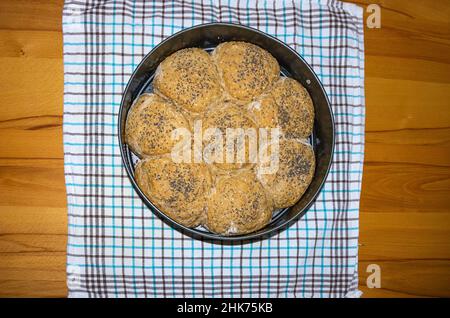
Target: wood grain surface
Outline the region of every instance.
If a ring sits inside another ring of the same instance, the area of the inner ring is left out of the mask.
[[[380,29],[365,29],[366,71],[366,148],[362,190],[360,228],[360,287],[366,297],[389,297],[450,296],[450,126],[450,21],[450,1],[373,0],[369,1],[350,1],[365,6],[369,3],[380,3],[382,10]],[[49,297],[65,297],[67,293],[65,278],[67,215],[63,168],[62,129],[63,95],[63,75],[61,23],[62,1],[0,0],[0,287],[0,297],[44,296]],[[378,264],[381,268],[381,289],[366,288],[366,269],[369,264]]]

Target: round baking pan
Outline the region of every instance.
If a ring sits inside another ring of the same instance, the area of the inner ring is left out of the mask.
[[[127,173],[134,188],[145,203],[151,210],[172,226],[193,237],[226,241],[247,240],[267,237],[303,216],[312,204],[320,191],[328,174],[332,160],[334,145],[334,123],[331,107],[324,88],[311,68],[299,54],[283,42],[261,31],[241,25],[225,23],[211,23],[195,26],[181,31],[164,40],[145,56],[132,75],[124,91],[118,116],[118,133],[121,156]],[[270,52],[280,64],[282,75],[296,79],[307,89],[312,99],[315,110],[315,117],[313,133],[310,137],[310,141],[314,148],[316,159],[316,170],[311,183],[305,193],[295,205],[278,211],[274,214],[270,223],[262,229],[248,234],[231,236],[225,236],[212,233],[202,227],[194,228],[185,227],[169,217],[152,203],[140,189],[134,177],[134,166],[137,159],[130,150],[125,140],[125,124],[128,112],[134,100],[141,94],[153,91],[152,82],[156,68],[166,57],[183,48],[196,47],[211,51],[219,44],[228,41],[243,41],[255,44]]]

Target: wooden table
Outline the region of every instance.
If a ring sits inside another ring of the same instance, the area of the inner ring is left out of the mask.
[[[371,1],[352,1],[360,4],[378,2],[382,5],[382,28],[365,30],[366,68],[366,148],[361,206],[360,255],[360,287],[368,297],[450,296],[450,180],[450,104],[450,1],[369,0]],[[61,22],[62,1],[0,0],[0,287],[0,296],[31,296],[64,297],[67,292],[65,280],[66,244],[67,227],[62,145],[63,75]],[[381,289],[369,289],[365,286],[367,265],[373,263],[381,266]]]

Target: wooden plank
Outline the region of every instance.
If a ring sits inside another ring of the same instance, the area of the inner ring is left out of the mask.
[[[42,58],[62,60],[62,53],[63,49],[62,44],[62,34],[60,30],[56,31],[21,30],[0,30],[0,57],[32,58]]]
[[[2,166],[0,162],[0,201],[3,206],[27,206],[36,207],[40,206],[49,207],[66,207],[66,201],[63,164],[62,160],[52,160],[52,165],[44,167],[30,166]]]
[[[58,117],[56,118],[43,116],[32,120],[38,122],[37,127],[43,127],[36,129],[3,129],[1,132],[3,140],[0,150],[0,158],[56,158],[60,159],[63,157],[63,153],[61,123],[62,119]]]
[[[10,1],[0,1],[0,29],[27,30],[45,30],[60,31],[62,24],[62,9],[64,1],[62,0],[14,0]]]
[[[360,226],[360,260],[365,261],[379,261],[406,260],[431,260],[436,259],[445,260],[450,259],[450,243],[447,238],[450,236],[450,215],[447,213],[435,213],[431,212],[423,213],[410,212],[406,213],[390,212],[362,212]]]
[[[381,1],[365,0],[348,0],[345,2],[351,2],[366,7],[370,4],[378,4],[381,8],[381,29],[365,29],[365,55],[396,57],[425,60],[444,63],[448,64],[450,60],[449,51],[450,25],[448,18],[450,14],[450,7],[447,0],[436,0],[432,2],[425,0],[410,1],[400,0]],[[365,18],[369,14],[365,12]]]
[[[61,236],[67,233],[67,207],[28,206],[17,205],[13,206],[2,206],[0,208],[0,235],[10,235],[14,234],[23,235],[48,235]],[[58,242],[65,241],[64,237],[61,237]],[[45,246],[41,246],[40,247],[45,248]],[[0,248],[0,254],[2,251]]]
[[[65,267],[66,259],[65,252],[55,251],[57,252],[48,251],[39,253],[34,252],[32,253],[20,252],[12,253],[0,253],[0,297],[65,297],[67,294],[67,289],[65,281]],[[64,235],[57,238],[62,242],[65,241]]]
[[[63,80],[61,14],[63,1],[29,1],[19,0],[0,2],[0,94],[0,136],[2,143],[0,154],[0,297],[63,297],[67,295],[65,275],[67,228],[67,214],[62,157],[62,100]]]
[[[404,213],[424,212],[428,212],[432,213],[437,212],[448,214],[448,208],[450,204],[449,190],[450,186],[450,172],[448,167],[414,164],[380,163],[373,163],[369,162],[364,165],[361,205],[362,212],[384,213],[385,212],[396,213],[400,216],[404,216]]]
[[[426,170],[428,166],[444,167],[448,167],[450,162],[450,128],[431,128],[427,129],[396,129],[389,131],[366,131],[365,158],[366,165],[379,164],[395,164],[414,165],[423,166]]]
[[[0,297],[66,297],[67,289],[65,281],[66,246],[67,240],[67,212],[66,207],[53,208],[35,205],[22,207],[19,203],[11,206],[0,206]],[[27,198],[23,199],[22,203],[26,202]],[[46,206],[49,200],[47,196]],[[3,205],[4,200],[0,199]]]
[[[373,78],[397,80],[404,80],[434,83],[450,83],[450,64],[425,60],[418,58],[414,58],[394,57],[378,55],[366,55],[365,60],[365,73],[368,78]]]
[[[450,112],[448,106],[448,101],[450,97],[450,84],[445,83],[427,82],[405,80],[376,78],[368,76],[366,82],[367,112],[367,116],[370,120],[366,121],[367,131],[377,131],[412,128],[447,128],[450,120]]]
[[[380,261],[374,262],[360,261],[359,267],[360,269],[360,286],[364,286],[363,289],[367,297],[375,296],[376,297],[450,297],[450,277],[448,274],[450,270],[450,260],[399,260],[397,261]],[[377,263],[381,269],[381,289],[370,289],[366,287],[366,280],[368,274],[364,272],[368,264]]]
[[[450,244],[447,239],[450,234],[450,215],[446,213],[415,213],[409,212],[381,212],[361,213],[359,260],[360,287],[366,297],[435,297],[442,296],[449,297],[450,293],[448,281],[450,269]],[[366,269],[369,264],[378,264],[381,268],[381,289],[370,289],[366,287],[366,280],[368,276]]]
[[[21,119],[32,119],[40,116],[53,117],[62,115],[63,95],[63,69],[62,60],[57,59],[35,58],[30,58],[0,57],[0,81],[1,85],[0,96],[0,104],[4,106],[0,108],[0,119],[1,123],[4,128],[9,128],[15,125],[17,120],[20,128]]]
[[[37,271],[32,277],[21,280],[12,280],[0,281],[0,297],[10,297],[14,298],[21,297],[36,297],[41,298],[45,297],[54,298],[62,298],[67,296],[67,289],[65,279],[62,275],[60,279],[53,281],[54,280],[39,279],[42,273]],[[1,277],[9,277],[10,272],[0,273]],[[24,272],[28,272],[28,270],[21,270],[18,274],[23,274]],[[48,276],[54,277],[54,271]],[[61,267],[65,266],[62,262]]]
[[[364,280],[360,286],[359,284],[359,289],[362,293],[362,298],[421,298],[421,296],[414,295],[397,291],[388,290],[383,288],[369,288],[365,285],[365,281]],[[361,281],[361,276],[360,279]]]

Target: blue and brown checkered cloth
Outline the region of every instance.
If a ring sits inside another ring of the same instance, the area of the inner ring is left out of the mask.
[[[358,225],[364,142],[364,57],[362,8],[332,0],[317,1],[137,1],[127,0],[105,1],[88,1],[70,0],[65,3],[63,15],[64,49],[64,158],[68,203],[69,228],[67,258],[69,296],[74,297],[358,297]],[[275,36],[297,50],[311,65],[325,86],[333,108],[336,124],[336,146],[332,168],[325,185],[314,204],[303,218],[271,238],[246,244],[234,243],[222,244],[193,239],[172,228],[157,217],[146,207],[133,189],[122,166],[117,135],[118,113],[122,93],[129,78],[138,63],[154,46],[175,32],[194,25],[216,21],[237,23],[253,27]]]

